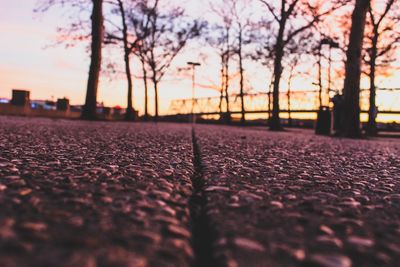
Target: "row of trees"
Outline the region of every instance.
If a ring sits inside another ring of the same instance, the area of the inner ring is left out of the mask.
[[[328,1],[282,0],[278,1],[262,0],[225,0],[220,3],[214,2],[209,7],[215,21],[208,23],[193,19],[187,16],[184,9],[167,0],[44,0],[38,10],[43,11],[55,5],[60,5],[83,9],[91,5],[91,59],[86,100],[82,116],[87,119],[95,119],[97,89],[101,69],[102,47],[109,46],[121,48],[124,56],[124,71],[126,75],[128,96],[126,119],[133,120],[133,86],[131,66],[131,57],[135,56],[141,64],[142,75],[145,91],[145,119],[148,115],[148,97],[149,81],[153,85],[155,96],[155,117],[158,118],[158,90],[159,84],[174,60],[191,39],[201,37],[209,46],[214,48],[220,59],[221,70],[220,97],[220,107],[225,102],[227,119],[229,120],[229,94],[232,59],[237,62],[242,110],[242,121],[245,121],[245,61],[250,59],[259,61],[271,70],[270,99],[272,98],[272,116],[269,121],[271,130],[281,130],[279,97],[284,72],[288,73],[289,86],[297,66],[301,65],[304,55],[321,58],[322,40],[335,40],[342,49],[345,67],[339,69],[345,69],[343,86],[345,114],[343,123],[345,136],[355,137],[360,135],[360,109],[359,105],[360,79],[362,72],[366,73],[370,79],[370,104],[368,133],[376,134],[375,114],[376,76],[394,60],[399,41],[399,0],[332,0]],[[83,24],[75,21],[70,29],[76,30]],[[331,31],[332,25],[340,30]],[[321,74],[318,81],[321,87]]]
[[[133,55],[141,62],[142,74],[145,91],[145,118],[149,118],[148,99],[149,81],[153,85],[155,97],[155,119],[159,116],[158,92],[160,83],[176,57],[184,48],[190,40],[200,35],[205,24],[187,17],[183,8],[165,1],[159,0],[73,0],[69,1],[59,0],[44,0],[35,11],[42,12],[56,6],[67,6],[74,11],[70,12],[76,16],[72,18],[72,24],[60,30],[65,35],[74,35],[74,38],[61,38],[74,41],[81,40],[86,40],[88,23],[80,19],[79,14],[88,10],[91,4],[91,34],[91,62],[89,72],[86,99],[81,118],[88,119],[96,119],[96,113],[97,95],[99,80],[102,70],[103,48],[112,47],[121,49],[123,56],[124,68],[127,84],[127,103],[126,120],[134,120],[133,97],[133,86],[131,60]],[[113,70],[119,67],[119,63],[113,62],[106,65]]]

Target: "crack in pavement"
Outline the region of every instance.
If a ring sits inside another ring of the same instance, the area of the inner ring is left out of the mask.
[[[213,253],[213,245],[215,237],[211,228],[208,216],[206,212],[207,200],[204,190],[203,169],[200,150],[196,137],[194,128],[192,128],[193,156],[194,170],[194,174],[192,177],[193,192],[190,201],[192,240],[192,244],[195,257],[192,267],[217,266]]]

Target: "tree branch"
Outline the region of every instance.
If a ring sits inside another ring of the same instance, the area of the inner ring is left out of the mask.
[[[258,0],[265,5],[273,16],[275,20],[276,20],[279,24],[281,19],[275,14],[275,10],[273,8],[269,3],[268,0]]]

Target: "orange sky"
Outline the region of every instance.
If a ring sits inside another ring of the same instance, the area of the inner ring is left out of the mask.
[[[85,51],[85,44],[80,44],[67,50],[61,46],[45,48],[57,39],[55,28],[62,25],[62,12],[58,10],[39,16],[32,12],[36,0],[16,0],[10,1],[0,0],[2,7],[0,11],[0,69],[0,97],[10,97],[12,88],[22,88],[31,90],[31,99],[46,99],[64,97],[70,98],[73,104],[82,104],[84,100],[89,61],[88,55]],[[205,61],[201,58],[198,47],[189,46],[183,54],[175,61],[172,70],[181,67],[186,67],[186,61],[200,61],[204,64],[197,71],[198,82],[202,84],[219,84],[219,61],[215,54]],[[167,76],[160,87],[160,109],[162,113],[167,113],[171,99],[191,98],[191,88],[190,73],[182,73],[177,77]],[[117,80],[111,81],[107,78],[102,78],[98,100],[110,106],[118,105],[125,106],[126,90],[126,84],[124,80]],[[247,68],[247,85],[254,91],[265,91],[269,74],[258,65],[250,64]],[[134,98],[135,106],[142,114],[144,93],[141,79],[135,79],[135,85]],[[293,82],[294,89],[305,90],[316,89],[312,84],[316,79],[298,78]],[[378,87],[400,87],[400,75],[398,71],[394,76],[379,80]],[[196,89],[196,96],[217,96],[218,92],[207,89]],[[194,4],[190,4],[192,9],[197,10],[201,7],[197,0]],[[232,91],[237,91],[237,82],[233,81]],[[132,60],[133,69],[140,64]],[[368,83],[365,79],[362,86],[367,87]],[[284,91],[287,83],[283,81],[282,86]],[[153,95],[152,89],[149,95]]]

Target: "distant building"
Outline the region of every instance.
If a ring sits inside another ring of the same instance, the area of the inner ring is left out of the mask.
[[[56,102],[49,100],[32,100],[31,103],[31,108],[34,109],[54,110],[56,110]]]
[[[32,117],[68,118],[79,118],[81,114],[83,106],[81,105],[70,105],[69,99],[65,98],[61,98],[56,101],[50,100],[30,100],[30,90],[12,89],[12,99],[10,100],[6,98],[0,98],[0,115],[18,115]],[[118,105],[113,107],[107,107],[102,103],[97,103],[97,112],[99,119],[110,120],[123,120],[126,112],[126,109]],[[136,117],[138,117],[138,111],[134,110]]]
[[[30,101],[30,91],[26,90],[17,89],[13,89],[12,91],[12,95],[11,104],[15,106],[21,106],[25,107],[29,105]]]

